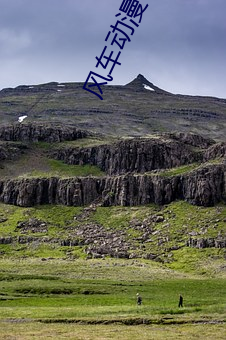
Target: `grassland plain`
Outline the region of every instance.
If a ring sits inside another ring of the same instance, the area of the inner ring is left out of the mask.
[[[141,340],[166,340],[182,339],[189,340],[193,339],[224,340],[225,338],[225,329],[224,325],[193,324],[164,326],[148,325],[133,326],[119,325],[93,325],[71,324],[47,324],[29,322],[23,323],[16,323],[0,322],[1,330],[0,339],[30,340],[49,339],[57,339],[88,340]]]
[[[190,230],[198,232],[206,224],[213,226],[205,232],[210,236],[215,236],[220,232],[225,232],[224,220],[226,215],[226,210],[223,204],[210,208],[204,208],[192,206],[185,202],[178,201],[162,207],[153,205],[138,207],[98,207],[83,223],[97,222],[106,228],[110,227],[114,230],[128,228],[128,236],[133,239],[134,235],[129,227],[131,220],[141,221],[151,214],[163,214],[172,228],[164,227],[165,223],[159,222],[155,229],[160,233],[170,233],[171,245],[180,243],[183,247],[167,253],[167,247],[158,247],[158,238],[154,239],[152,246],[152,252],[161,250],[163,263],[147,260],[141,258],[128,260],[108,258],[100,259],[87,259],[83,247],[64,247],[59,244],[0,244],[0,318],[1,332],[0,339],[36,339],[41,338],[74,339],[192,339],[196,337],[202,339],[225,339],[226,301],[225,254],[223,250],[213,248],[201,249],[185,247],[186,235]],[[0,231],[2,237],[23,235],[16,227],[20,220],[36,218],[48,224],[48,231],[44,236],[59,237],[70,236],[70,228],[76,229],[81,222],[73,218],[81,215],[85,208],[79,207],[51,206],[47,205],[29,208],[24,208],[0,204],[1,226]],[[136,304],[136,292],[142,294],[143,304],[139,309]],[[180,292],[184,297],[184,308],[178,308],[178,296]],[[173,256],[168,257],[172,252]]]
[[[73,339],[172,339],[191,339],[195,337],[202,339],[224,339],[225,333],[226,305],[225,279],[211,279],[205,276],[199,276],[192,274],[186,274],[168,269],[161,264],[145,260],[122,260],[116,259],[94,260],[74,260],[52,259],[24,258],[20,259],[10,258],[1,258],[0,263],[1,270],[0,283],[0,318],[1,332],[0,339],[28,339],[49,338],[62,339],[66,337]],[[143,303],[141,307],[136,306],[136,295],[137,291],[143,296]],[[177,306],[179,293],[184,295],[184,307],[180,309]]]

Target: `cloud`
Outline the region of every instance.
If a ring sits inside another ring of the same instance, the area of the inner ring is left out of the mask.
[[[24,50],[26,50],[30,46],[32,41],[30,35],[26,32],[19,32],[12,29],[11,29],[4,28],[0,29],[0,45],[1,47],[0,54],[4,56],[11,56],[20,53]]]
[[[20,84],[33,84],[41,82],[58,81],[85,81],[89,71],[95,69],[96,61],[95,57],[100,55],[105,45],[105,38],[110,27],[116,20],[115,16],[123,0],[85,0],[81,1],[69,0],[47,0],[43,1],[33,0],[0,0],[0,68],[1,74],[0,87],[16,86]],[[144,13],[142,22],[136,30],[131,42],[126,44],[120,56],[121,66],[117,66],[113,73],[113,84],[122,84],[132,80],[138,73],[142,73],[153,82],[169,91],[186,93],[225,96],[226,90],[226,69],[225,65],[226,51],[225,37],[226,33],[226,23],[225,18],[226,4],[225,0],[139,0],[144,4],[149,3],[149,9]]]

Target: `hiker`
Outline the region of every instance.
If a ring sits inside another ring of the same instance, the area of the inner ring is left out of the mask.
[[[180,307],[178,308],[183,307],[183,298],[181,294],[179,296],[179,302],[178,307]]]
[[[142,298],[138,292],[137,294],[137,305],[141,305],[142,303]]]

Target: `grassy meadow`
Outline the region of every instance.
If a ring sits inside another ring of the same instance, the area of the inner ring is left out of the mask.
[[[226,300],[225,279],[202,277],[191,274],[185,274],[168,269],[160,264],[143,260],[122,260],[116,259],[84,260],[80,259],[73,261],[58,259],[22,259],[8,258],[0,260],[1,273],[0,278],[0,318],[1,332],[0,339],[28,339],[49,338],[62,339],[66,337],[74,339],[165,339],[166,333],[169,338],[180,338],[191,339],[201,333],[200,338],[214,339],[213,334],[218,335],[217,339],[223,339],[226,330],[225,326],[226,316]],[[184,298],[184,308],[178,308],[178,296],[181,292]],[[136,306],[136,292],[141,294],[143,301],[142,306]]]
[[[186,241],[190,232],[195,232],[194,237],[214,237],[225,232],[226,207],[222,203],[215,207],[205,208],[192,206],[185,202],[179,201],[163,207],[152,205],[137,207],[98,207],[84,216],[85,208],[48,205],[26,208],[0,204],[0,238],[12,237],[14,241],[9,244],[0,244],[0,339],[107,339],[224,339],[226,330],[226,296],[225,253],[224,249],[210,248],[201,249],[186,247]],[[50,240],[74,238],[73,230],[79,229],[81,224],[96,223],[109,230],[126,230],[127,240],[136,246],[139,258],[121,259],[107,257],[100,259],[89,259],[84,251],[85,246],[64,246]],[[132,228],[131,221],[139,222],[155,214],[164,216],[165,221],[154,224],[152,242],[141,248],[137,240],[140,231]],[[16,227],[20,221],[28,221],[35,218],[46,224],[45,228],[36,232],[31,229],[24,230]],[[161,261],[153,261],[142,258],[142,251],[158,255]],[[33,243],[19,243],[15,241],[19,237],[34,237]],[[136,292],[141,294],[143,301],[142,306],[136,306]],[[184,308],[178,308],[179,293],[184,296]],[[159,244],[160,239],[169,239],[167,243]],[[47,237],[51,242],[44,242]]]

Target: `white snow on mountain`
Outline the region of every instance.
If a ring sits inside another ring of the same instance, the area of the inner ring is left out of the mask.
[[[154,89],[149,86],[145,84],[143,84],[144,88],[151,91],[156,91]]]
[[[23,122],[24,119],[27,118],[27,115],[23,116],[21,116],[18,118],[18,122],[21,122],[19,123]]]

